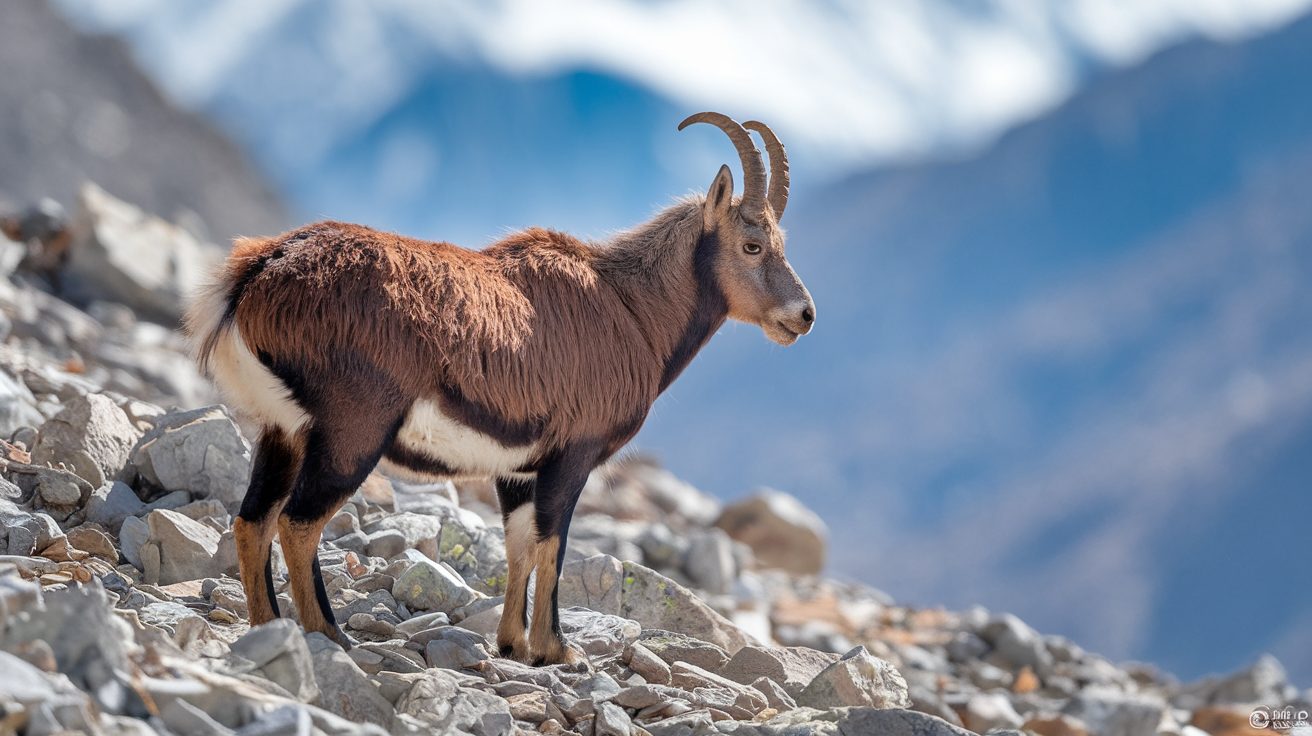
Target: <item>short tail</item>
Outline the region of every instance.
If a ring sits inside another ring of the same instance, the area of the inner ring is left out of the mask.
[[[185,332],[192,344],[194,358],[202,373],[207,376],[211,375],[211,357],[220,340],[234,324],[238,305],[245,287],[257,272],[264,259],[252,256],[263,250],[267,240],[255,238],[238,238],[229,257],[209,282],[199,287],[190,301],[183,322]]]

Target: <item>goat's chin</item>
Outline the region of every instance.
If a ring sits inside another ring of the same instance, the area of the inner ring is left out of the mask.
[[[770,325],[768,326],[762,326],[762,330],[770,340],[784,347],[790,346],[797,341],[800,335],[778,325]]]

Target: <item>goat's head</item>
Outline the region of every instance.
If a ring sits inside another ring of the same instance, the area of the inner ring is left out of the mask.
[[[727,165],[721,167],[710,187],[702,209],[703,232],[716,235],[719,246],[713,264],[718,282],[726,298],[731,318],[760,326],[769,338],[782,345],[791,345],[801,335],[810,331],[815,319],[815,305],[809,293],[785,257],[785,235],[779,225],[788,197],[789,178],[787,157],[782,145],[770,129],[762,123],[750,121],[743,125],[720,113],[706,112],[690,116],[679,125],[680,130],[693,123],[704,122],[717,126],[729,136],[739,153],[745,178],[743,197],[735,201],[732,172]],[[754,146],[748,127],[760,134],[769,153],[771,171],[768,184],[762,156]]]

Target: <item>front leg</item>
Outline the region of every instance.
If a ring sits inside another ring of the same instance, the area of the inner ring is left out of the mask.
[[[503,520],[508,567],[503,613],[497,629],[497,645],[501,656],[525,661],[529,659],[526,636],[528,622],[527,601],[527,587],[532,571],[537,538],[533,510],[534,484],[532,480],[501,480],[496,481],[496,489]]]
[[[600,454],[600,449],[590,446],[577,446],[563,450],[545,464],[538,474],[533,502],[536,534],[532,562],[536,575],[534,607],[528,644],[536,665],[578,662],[582,658],[578,652],[569,648],[560,629],[557,595],[558,580],[565,553],[569,526],[576,504],[588,477]]]

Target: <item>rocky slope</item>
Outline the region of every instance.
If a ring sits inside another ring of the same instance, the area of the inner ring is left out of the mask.
[[[822,521],[791,496],[769,491],[726,507],[644,459],[615,463],[594,475],[576,516],[561,587],[562,627],[588,655],[587,666],[534,668],[496,657],[492,643],[505,575],[503,537],[488,484],[408,486],[375,475],[329,524],[321,551],[324,577],[339,620],[358,645],[346,652],[319,634],[304,635],[290,618],[249,630],[229,526],[249,471],[251,449],[239,426],[190,367],[181,339],[164,323],[176,317],[180,295],[216,251],[89,188],[82,198],[68,266],[78,305],[54,297],[23,266],[42,244],[0,241],[0,333],[0,469],[0,733],[210,734],[433,733],[689,734],[958,734],[1022,730],[1043,735],[1250,734],[1249,717],[1255,706],[1309,708],[1310,692],[1298,693],[1273,657],[1227,677],[1183,684],[1146,666],[1114,664],[1059,637],[1041,635],[1013,616],[976,609],[958,612],[901,606],[877,590],[822,577],[826,534]],[[292,611],[284,572],[275,562],[282,609]]]

